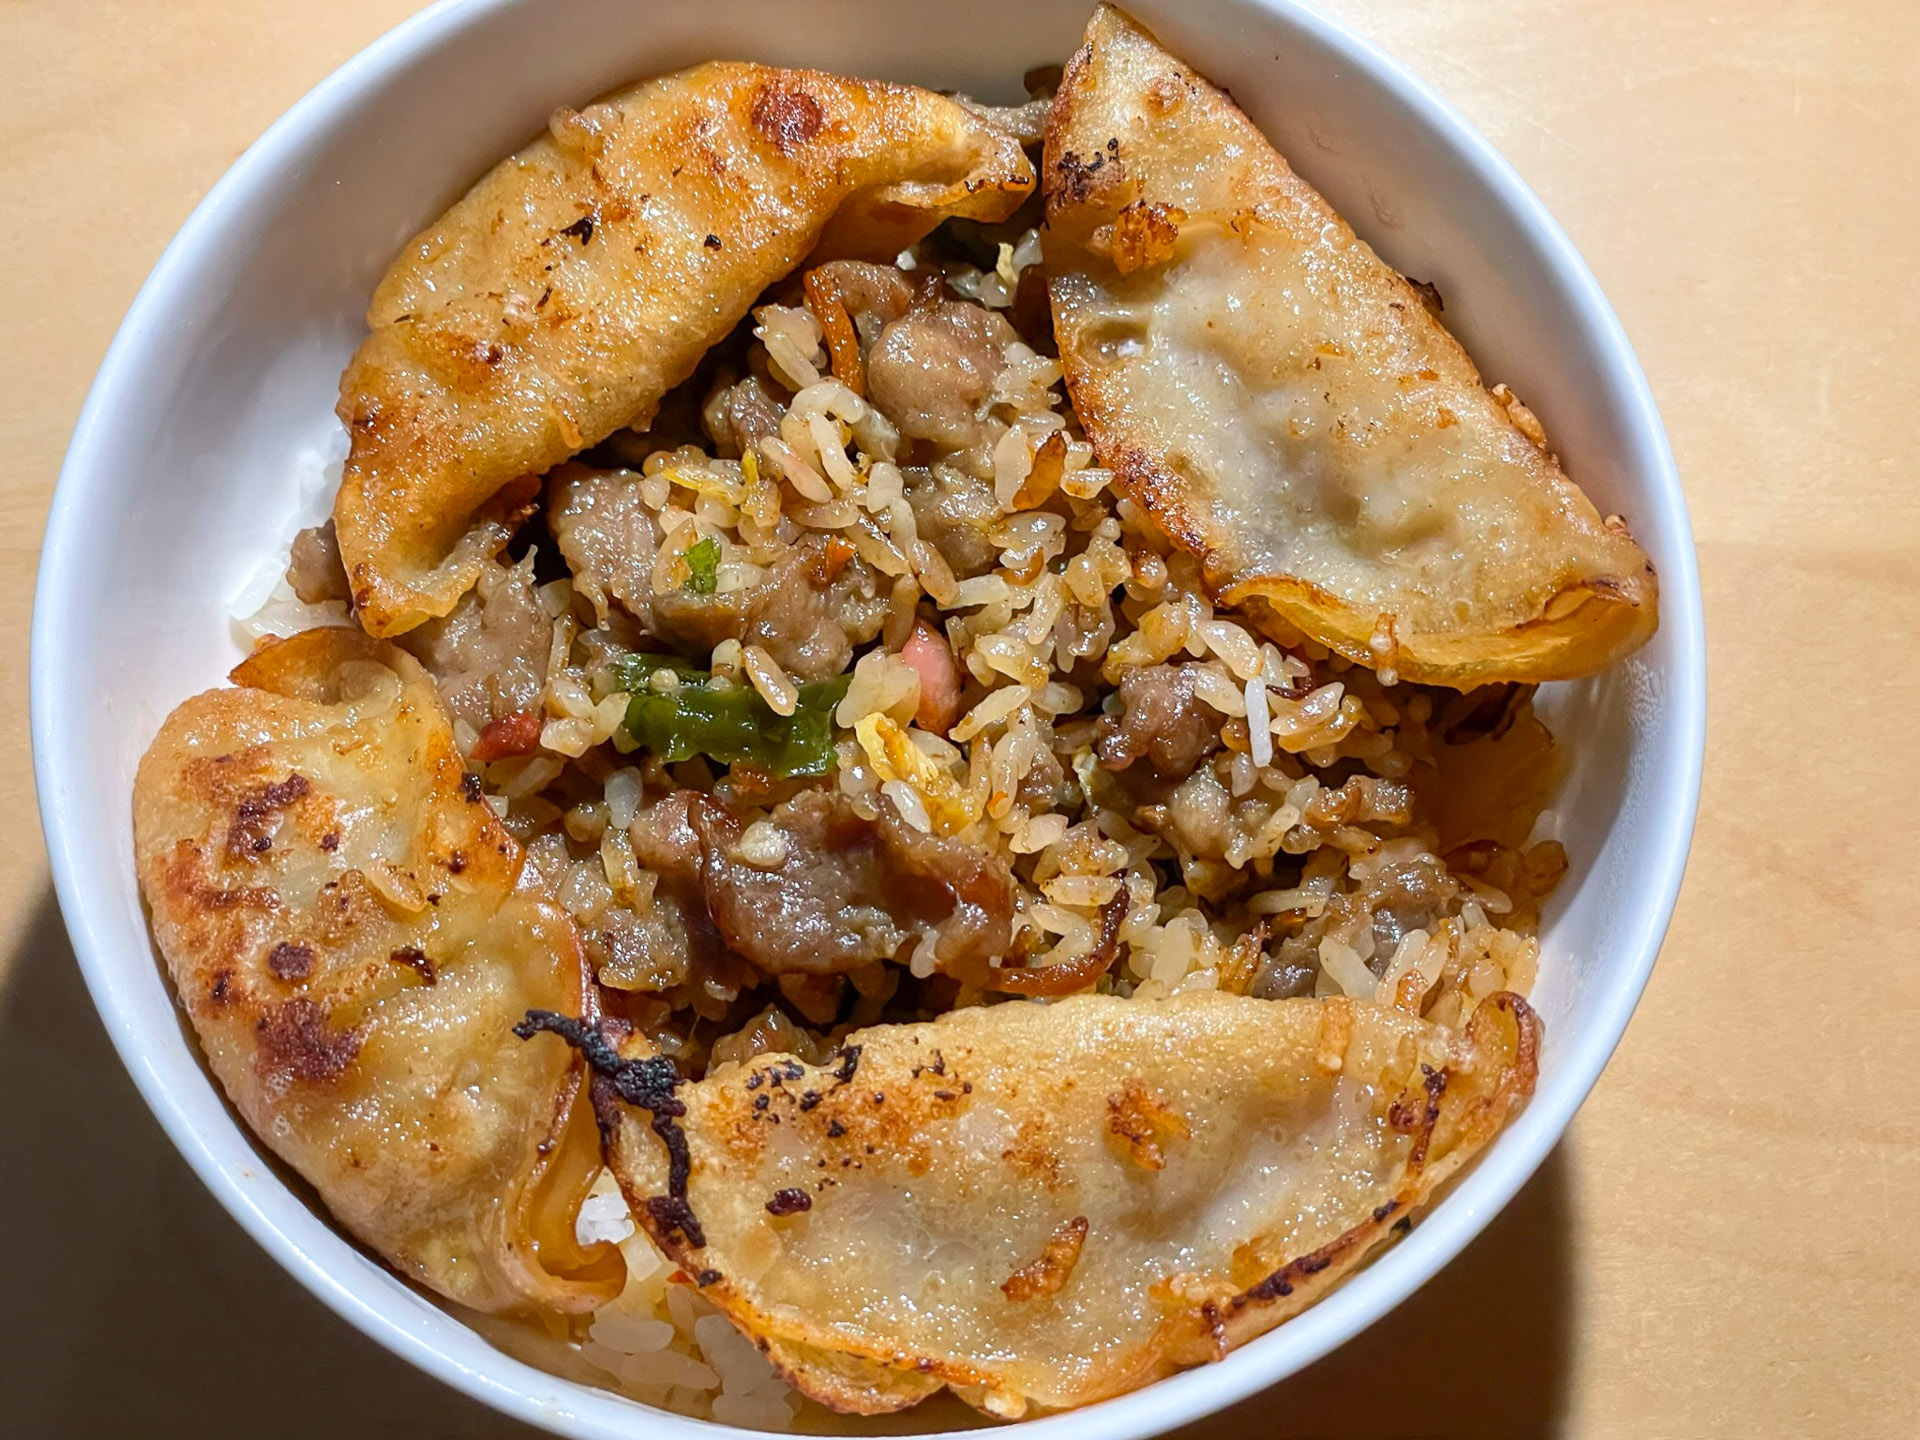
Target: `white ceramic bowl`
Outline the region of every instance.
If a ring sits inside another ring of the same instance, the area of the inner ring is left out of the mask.
[[[872,0],[715,0],[673,5],[621,0],[448,0],[394,31],[320,85],[244,155],[182,228],[128,314],[81,416],[57,491],[43,552],[32,635],[32,730],[43,823],[61,904],[94,1001],[138,1087],[182,1153],[245,1229],[329,1306],[386,1347],[469,1394],[542,1427],[582,1438],[725,1433],[538,1372],[508,1357],[355,1248],[275,1172],[223,1102],[179,1020],[145,926],[132,863],[129,794],[137,758],[172,705],[219,680],[239,655],[226,621],[235,600],[315,501],[300,476],[337,445],[332,403],[370,291],[402,241],[566,102],[577,103],[630,78],[717,56],[809,65],[1011,98],[1029,65],[1065,59],[1078,40],[1091,0]],[[1573,867],[1548,912],[1536,1002],[1547,1028],[1538,1092],[1519,1119],[1409,1236],[1321,1304],[1226,1359],[1103,1405],[1027,1425],[1032,1439],[1141,1437],[1189,1420],[1281,1379],[1351,1337],[1442,1267],[1519,1188],[1557,1140],[1614,1048],[1650,972],[1680,881],[1697,798],[1705,713],[1700,601],[1688,520],[1660,419],[1620,327],[1573,247],[1510,168],[1453,111],[1389,60],[1312,12],[1280,0],[1138,0],[1136,10],[1173,50],[1224,86],[1392,264],[1441,286],[1449,320],[1491,380],[1508,380],[1542,417],[1570,469],[1604,510],[1627,514],[1661,573],[1661,632],[1614,672],[1545,697],[1575,767],[1556,808]]]

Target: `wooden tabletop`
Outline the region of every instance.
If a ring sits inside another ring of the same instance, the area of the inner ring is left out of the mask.
[[[1457,1262],[1392,1316],[1317,1367],[1187,1436],[1910,1436],[1920,1432],[1920,1241],[1907,1207],[1920,1188],[1920,664],[1920,8],[1910,0],[1328,0],[1326,7],[1430,80],[1507,154],[1584,251],[1637,347],[1667,420],[1692,507],[1707,601],[1711,699],[1707,777],[1691,867],[1666,949],[1623,1045],[1566,1139],[1525,1192]],[[3,0],[0,30],[0,584],[13,623],[5,641],[0,906],[0,1430],[30,1435],[502,1436],[528,1433],[413,1372],[325,1312],[240,1233],[174,1154],[130,1086],[85,998],[52,896],[33,806],[26,727],[27,615],[45,511],[75,414],[118,320],[168,237],[249,140],[338,63],[418,7],[413,0]]]

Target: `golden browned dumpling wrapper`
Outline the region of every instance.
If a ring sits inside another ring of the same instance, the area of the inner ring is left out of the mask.
[[[880,1026],[852,1035],[838,1058],[818,1067],[773,1054],[694,1083],[675,1085],[670,1061],[638,1054],[618,1061],[600,1033],[595,1099],[610,1130],[609,1158],[642,1224],[704,1294],[754,1338],[802,1391],[837,1409],[866,1414],[901,1409],[945,1386],[1000,1417],[1084,1405],[1222,1354],[1304,1308],[1353,1268],[1503,1125],[1533,1085],[1539,1026],[1522,999],[1491,996],[1459,1035],[1390,1008],[1344,999],[1268,1001],[1212,992],[1149,1002],[1098,996],[963,1009],[926,1024]]]
[[[589,1005],[584,957],[571,920],[522,869],[522,854],[465,770],[432,683],[411,658],[350,628],[309,631],[261,651],[233,673],[240,687],[201,693],[171,714],[139,766],[134,793],[136,862],[160,948],[213,1072],[254,1133],[314,1187],[338,1221],[407,1276],[474,1309],[584,1311],[617,1294],[625,1271],[612,1248],[577,1249],[571,1224],[598,1165],[596,1138],[574,1055],[557,1039],[517,1040],[511,1029],[529,1007]]]
[[[1548,452],[1536,420],[1506,392],[1488,393],[1473,363],[1416,294],[1287,164],[1229,97],[1171,56],[1122,12],[1103,5],[1059,88],[1045,145],[1045,253],[1055,324],[1070,394],[1100,459],[1175,542],[1203,558],[1208,583],[1222,602],[1244,607],[1285,642],[1300,634],[1403,678],[1466,688],[1492,681],[1546,681],[1591,673],[1640,646],[1657,626],[1653,567],[1620,521],[1604,519]]]
[[[578,112],[561,110],[543,136],[498,166],[404,250],[372,299],[368,336],[343,375],[339,412],[352,441],[334,516],[359,618],[373,635],[394,635],[450,610],[534,501],[539,474],[623,426],[647,423],[661,397],[739,322],[758,293],[814,251],[890,256],[949,216],[1004,219],[1032,189],[1034,175],[1017,139],[953,100],[920,89],[740,63],[714,63],[626,88]]]

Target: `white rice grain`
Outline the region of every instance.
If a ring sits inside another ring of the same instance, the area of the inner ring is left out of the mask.
[[[1031,699],[1032,692],[1027,685],[1014,684],[992,691],[948,732],[951,739],[957,742],[969,741],[990,727],[1006,721]]]
[[[777,715],[792,716],[796,711],[799,697],[798,688],[779,664],[765,648],[757,644],[747,644],[742,649],[742,665],[754,688]]]
[[[905,822],[923,833],[933,833],[933,825],[925,804],[918,792],[902,779],[883,782],[880,789],[893,803]]]
[[[1255,766],[1264,768],[1273,761],[1273,740],[1268,702],[1269,693],[1264,679],[1256,668],[1256,673],[1246,681],[1245,698],[1250,756]]]
[[[1330,936],[1321,938],[1319,953],[1324,973],[1330,977],[1344,994],[1354,997],[1370,998],[1374,995],[1377,982],[1356,949]]]
[[[760,817],[746,826],[734,850],[734,856],[743,863],[764,871],[775,871],[785,864],[790,852],[788,837],[772,820]]]
[[[635,1226],[627,1203],[617,1186],[603,1191],[596,1182],[595,1188],[582,1202],[575,1221],[575,1236],[578,1244],[588,1246],[605,1241],[617,1244],[635,1233]]]
[[[1241,717],[1247,714],[1246,693],[1214,665],[1191,666],[1190,672],[1196,696],[1220,714],[1230,717]]]

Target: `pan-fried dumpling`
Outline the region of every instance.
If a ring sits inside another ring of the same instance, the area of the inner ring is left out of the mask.
[[[687,1275],[809,1395],[846,1412],[902,1409],[945,1385],[998,1416],[1088,1404],[1221,1354],[1302,1309],[1355,1266],[1497,1130],[1533,1086],[1538,1023],[1516,995],[1491,996],[1459,1035],[1393,1009],[1343,999],[1272,1001],[1208,992],[1152,1002],[1099,996],[961,1009],[930,1023],[880,1026],[851,1036],[838,1058],[818,1067],[774,1054],[681,1086],[664,1058],[617,1059],[602,1033],[574,1033],[602,1072],[593,1082],[614,1168],[640,1221]]]
[[[657,404],[741,318],[759,293],[813,252],[890,256],[949,216],[1001,220],[1031,191],[1034,175],[1017,139],[954,100],[915,88],[737,63],[714,63],[626,88],[578,112],[557,112],[548,133],[499,165],[405,249],[376,292],[368,316],[371,332],[344,373],[339,411],[352,442],[334,517],[359,619],[373,635],[391,636],[449,611],[534,502],[539,474],[623,426],[648,423]]]
[[[1227,96],[1164,51],[1123,13],[1103,5],[1059,88],[1045,146],[1045,254],[1057,336],[1070,395],[1103,464],[1176,543],[1198,555],[1220,601],[1244,608],[1286,642],[1302,634],[1354,659],[1413,680],[1455,686],[1569,678],[1601,668],[1645,642],[1656,626],[1656,581],[1647,558],[1618,520],[1604,520],[1548,452],[1536,420],[1504,391],[1489,394],[1472,362],[1420,299],[1291,168]]]
[[[518,1041],[510,1029],[529,1007],[590,1005],[584,956],[570,917],[522,869],[522,854],[465,770],[433,684],[411,658],[350,628],[312,630],[259,652],[233,672],[240,687],[201,693],[171,714],[140,764],[134,793],[136,862],[159,945],[212,1070],[254,1133],[313,1185],[339,1222],[406,1275],[476,1310],[583,1312],[616,1294],[625,1272],[612,1248],[575,1246],[573,1216],[598,1167],[596,1136],[575,1056],[559,1040]]]

